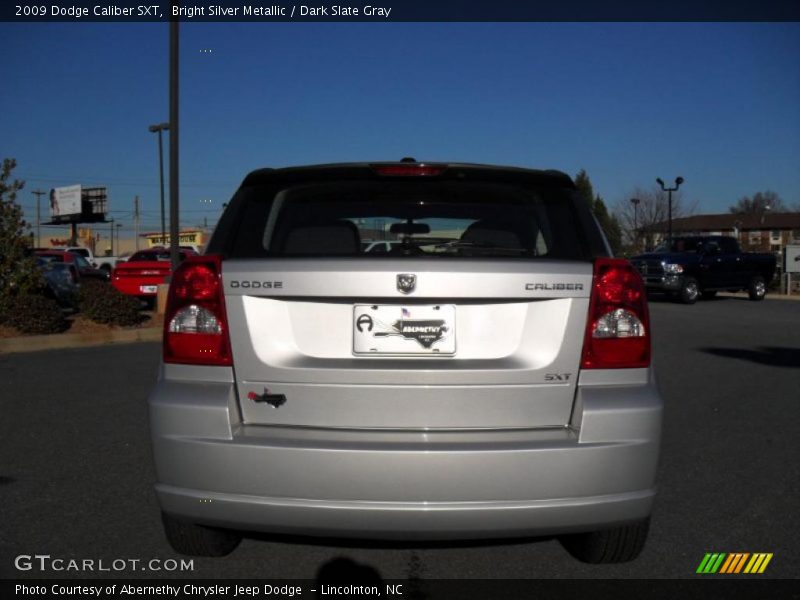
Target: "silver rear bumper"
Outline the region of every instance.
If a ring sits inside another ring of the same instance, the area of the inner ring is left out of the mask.
[[[636,385],[604,385],[602,373],[592,373],[593,385],[579,385],[571,424],[562,428],[443,431],[403,431],[251,426],[241,424],[232,381],[196,383],[161,379],[150,397],[151,432],[158,479],[156,492],[163,511],[198,523],[266,532],[396,539],[445,539],[529,536],[593,530],[646,517],[652,509],[663,405],[649,371],[644,370],[643,382]]]

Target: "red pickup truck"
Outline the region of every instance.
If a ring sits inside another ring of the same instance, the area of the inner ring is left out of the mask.
[[[158,285],[166,282],[171,274],[170,249],[152,249],[139,251],[133,254],[128,261],[117,264],[112,273],[111,281],[113,286],[121,292],[127,295],[134,296],[152,303],[157,295]],[[189,256],[195,256],[197,252],[182,249],[179,253],[181,262]]]

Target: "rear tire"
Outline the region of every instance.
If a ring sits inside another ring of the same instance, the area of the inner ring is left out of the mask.
[[[177,519],[162,512],[162,519],[167,540],[175,551],[182,554],[192,556],[222,557],[231,553],[241,542],[241,535],[231,531],[203,526]]]
[[[649,529],[650,517],[640,521],[614,528],[588,533],[562,536],[560,540],[565,549],[575,558],[583,562],[593,564],[604,564],[628,562],[637,559],[644,547]]]
[[[766,294],[766,284],[764,278],[760,276],[754,276],[751,280],[748,286],[748,294],[751,301],[759,301],[763,300]]]
[[[691,277],[684,278],[684,280],[678,296],[681,302],[687,304],[694,304],[697,300],[700,294],[699,286],[697,280]]]

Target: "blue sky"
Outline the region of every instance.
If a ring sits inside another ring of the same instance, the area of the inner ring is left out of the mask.
[[[771,188],[789,205],[800,203],[800,24],[443,23],[280,23],[276,24],[190,23],[181,25],[181,184],[182,226],[214,221],[246,173],[253,168],[342,161],[393,160],[410,155],[422,160],[477,162],[560,169],[573,175],[583,167],[608,205],[629,198],[636,187],[650,188],[658,176],[669,182],[682,175],[684,199],[696,203],[698,213],[722,212],[742,196]],[[131,232],[134,195],[142,199],[143,229],[154,229],[158,220],[157,144],[147,125],[168,120],[168,25],[109,23],[0,24],[0,49],[6,57],[0,106],[0,155],[18,159],[17,177],[28,181],[20,200],[31,219],[36,200],[30,191],[77,183],[108,186],[113,216]]]

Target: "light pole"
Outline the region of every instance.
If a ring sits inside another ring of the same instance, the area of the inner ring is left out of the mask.
[[[165,206],[164,199],[164,180],[163,157],[163,149],[162,132],[169,130],[169,123],[164,122],[159,124],[149,126],[148,130],[154,133],[158,133],[159,163],[160,189],[161,226],[161,231],[162,243],[166,244]]]
[[[110,219],[110,231],[109,235],[110,241],[110,256],[114,256],[114,218]]]
[[[46,194],[46,192],[41,190],[33,190],[32,193],[37,196],[36,215],[37,239],[36,247],[41,247],[41,234],[40,227],[41,223],[40,208],[40,197]]]
[[[638,221],[637,216],[638,210],[638,206],[641,201],[639,198],[631,198],[630,201],[634,207],[634,250],[638,252]]]
[[[670,188],[666,188],[664,182],[659,178],[656,179],[662,190],[668,192],[668,234],[667,238],[670,242],[672,238],[672,192],[677,190],[684,181],[683,177],[678,176],[675,181],[675,187]]]
[[[120,229],[123,225],[120,223],[116,223],[116,227],[117,251],[119,254],[119,242],[120,244],[119,237],[119,233]],[[113,254],[112,252],[112,256],[116,256]]]

